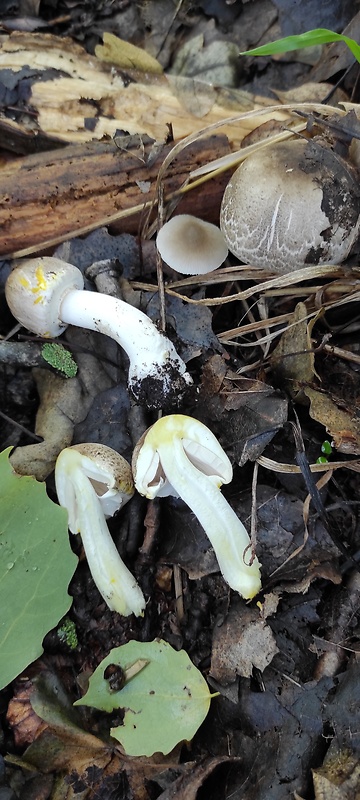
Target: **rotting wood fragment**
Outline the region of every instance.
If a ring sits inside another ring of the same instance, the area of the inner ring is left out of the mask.
[[[32,128],[72,143],[78,143],[114,135],[117,130],[124,130],[132,134],[145,133],[158,140],[164,140],[171,122],[175,139],[179,140],[213,123],[221,125],[221,133],[227,135],[235,148],[239,146],[244,135],[254,128],[252,119],[228,124],[227,117],[257,108],[266,113],[264,118],[269,118],[266,109],[272,105],[271,100],[240,91],[221,91],[201,81],[190,79],[190,92],[187,78],[180,76],[160,76],[132,70],[124,72],[86,52],[80,45],[67,38],[41,33],[26,33],[18,31],[2,39],[0,46],[0,70],[10,70],[15,81],[23,69],[28,70],[31,64],[31,90],[26,112],[30,112]],[[27,128],[28,122],[23,104],[19,103],[16,109],[18,122]],[[186,81],[188,98],[184,106],[184,85],[181,91],[182,101],[178,98],[179,86]],[[283,121],[284,116],[281,110],[277,117]],[[275,117],[272,110],[269,117]]]
[[[156,180],[160,165],[173,145],[163,145],[155,159],[147,163],[147,157],[154,143],[150,139],[144,146],[144,163],[139,159],[137,147],[133,152],[120,150],[115,142],[94,142],[67,146],[60,150],[32,155],[12,162],[0,172],[0,255],[4,257],[29,248],[40,249],[105,224],[115,215],[124,216],[124,223],[117,223],[116,231],[137,232],[144,207],[155,198]],[[215,135],[189,146],[174,160],[165,184],[165,194],[171,194],[179,189],[192,169],[229,152],[227,137]],[[218,217],[221,198],[227,180],[226,175],[186,194],[182,202],[181,212],[197,213],[215,221]]]

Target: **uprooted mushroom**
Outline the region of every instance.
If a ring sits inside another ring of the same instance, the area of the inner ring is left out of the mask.
[[[125,351],[130,359],[128,385],[137,400],[152,408],[158,408],[177,401],[192,382],[185,365],[169,339],[161,333],[146,315],[126,302],[110,296],[84,290],[83,276],[79,269],[57,258],[41,257],[23,261],[8,277],[5,289],[7,302],[15,318],[31,331],[43,336],[54,337],[60,335],[68,324],[79,326],[111,336]]]
[[[249,536],[243,524],[220,491],[220,486],[232,480],[232,466],[226,454],[215,436],[203,423],[189,416],[176,414],[164,417],[156,422],[144,435],[135,448],[132,465],[136,490],[150,499],[172,495],[179,497],[189,506],[203,527],[214,549],[223,576],[229,586],[238,592],[246,599],[252,599],[261,589],[260,566],[258,559],[252,552]]]
[[[80,533],[91,573],[95,583],[109,608],[125,616],[132,614],[143,616],[145,601],[139,585],[122,560],[107,527],[106,518],[111,516],[130,500],[134,493],[133,479],[130,466],[125,459],[111,448],[93,442],[64,448],[58,456],[55,468],[55,480],[59,503],[68,510],[68,522],[70,531],[75,534]]]

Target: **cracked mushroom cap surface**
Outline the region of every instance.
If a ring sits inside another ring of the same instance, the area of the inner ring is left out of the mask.
[[[358,186],[358,174],[355,169],[328,147],[312,140],[298,139],[267,146],[250,155],[234,173],[225,190],[220,213],[220,226],[230,251],[245,263],[279,273],[284,273],[307,266],[329,263],[338,265],[347,257],[358,235],[360,215],[360,198]]]

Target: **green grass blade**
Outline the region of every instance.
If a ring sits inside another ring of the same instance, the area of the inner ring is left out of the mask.
[[[272,55],[305,48],[321,44],[331,43],[337,41],[342,41],[347,45],[357,61],[360,62],[360,46],[355,40],[341,34],[339,34],[327,29],[319,28],[314,29],[302,34],[286,37],[256,48],[240,53],[240,55],[253,55],[257,56],[264,55]]]

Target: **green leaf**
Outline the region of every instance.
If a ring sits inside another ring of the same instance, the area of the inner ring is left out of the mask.
[[[46,633],[54,627],[69,609],[72,601],[66,590],[76,567],[77,559],[70,549],[67,525],[67,512],[52,502],[46,494],[45,484],[37,482],[34,478],[18,476],[12,469],[8,456],[12,448],[0,453],[0,689],[5,686],[42,653],[42,641]]]
[[[294,50],[302,49],[307,47],[339,41],[344,42],[349,48],[358,62],[360,62],[360,46],[355,40],[327,29],[320,28],[311,30],[302,34],[283,38],[259,47],[246,51],[240,53],[240,55],[253,55],[257,56],[264,55],[272,55]]]
[[[327,440],[324,440],[324,441],[321,446],[321,449],[322,453],[329,455],[332,453],[332,447],[331,443]]]
[[[123,725],[110,730],[111,735],[121,743],[127,755],[136,756],[150,756],[156,752],[167,754],[182,740],[191,740],[208,713],[211,696],[206,682],[197,668],[193,665],[185,651],[176,651],[163,640],[141,643],[133,641],[112,650],[96,669],[89,681],[89,689],[83,698],[75,702],[75,705],[86,705],[108,712],[121,708],[125,710]],[[150,662],[129,680],[120,691],[111,691],[108,680],[104,679],[104,672],[109,665],[119,665],[126,672],[135,662],[143,659]]]

